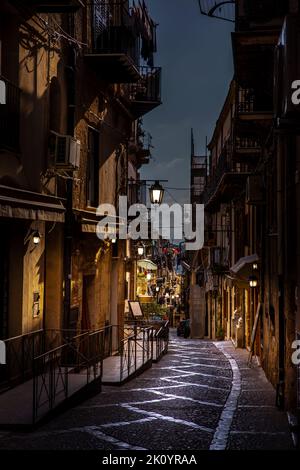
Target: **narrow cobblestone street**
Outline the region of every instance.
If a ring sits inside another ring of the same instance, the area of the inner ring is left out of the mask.
[[[172,332],[168,354],[157,364],[140,376],[120,388],[114,387],[103,387],[102,393],[61,415],[32,433],[26,434],[7,432],[0,432],[0,449],[93,449],[116,450],[136,450],[261,449],[291,449],[293,445],[289,432],[286,414],[277,410],[275,406],[275,391],[266,379],[262,369],[255,365],[251,368],[247,367],[247,352],[234,349],[230,342],[217,343],[177,338]]]

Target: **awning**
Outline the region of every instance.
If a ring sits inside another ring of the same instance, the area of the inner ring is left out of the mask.
[[[139,267],[148,271],[157,271],[158,268],[157,265],[150,260],[145,259],[143,260],[139,260],[137,263],[138,267]]]
[[[99,216],[96,214],[96,210],[86,210],[78,209],[74,208],[73,211],[75,215],[77,220],[81,225],[81,231],[84,233],[96,233],[98,223],[104,218],[108,218],[107,230],[106,234],[115,233],[115,228],[118,233],[118,231],[120,226],[125,226],[125,220],[117,216],[106,216],[108,215]]]
[[[248,282],[249,276],[253,275],[253,264],[258,262],[260,257],[256,254],[254,254],[246,257],[240,258],[238,262],[230,268],[230,272],[234,278],[235,279]]]
[[[256,254],[245,257],[241,258],[240,258],[238,262],[233,266],[230,269],[231,272],[235,274],[237,274],[242,270],[248,265],[252,264],[259,261],[259,258],[257,254]]]
[[[63,223],[65,219],[64,212],[65,214],[65,208],[60,198],[55,197],[16,188],[0,185],[0,218],[11,218],[55,222],[59,222]]]

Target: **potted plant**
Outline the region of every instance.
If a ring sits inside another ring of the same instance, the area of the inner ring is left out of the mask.
[[[219,341],[224,341],[225,337],[225,333],[224,330],[220,325],[217,331],[216,338]]]

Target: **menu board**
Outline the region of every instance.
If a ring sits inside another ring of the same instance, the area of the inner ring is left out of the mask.
[[[136,301],[128,301],[132,315],[136,318],[141,317],[143,317],[143,313],[141,307],[140,302]]]

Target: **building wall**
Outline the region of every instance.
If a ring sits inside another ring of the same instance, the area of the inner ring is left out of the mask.
[[[38,230],[41,237],[39,245],[34,245],[32,237],[31,236],[25,249],[25,252],[23,260],[23,276],[22,329],[22,335],[43,328],[44,308],[44,294],[45,272],[45,259],[44,255],[45,245],[45,222],[33,222],[30,226],[30,230]],[[36,300],[33,296],[37,296]]]
[[[9,235],[8,247],[9,255],[9,267],[8,290],[8,337],[13,337],[23,334],[22,313],[23,296],[24,254],[25,250],[24,243],[24,238],[29,227],[20,223],[5,227]]]
[[[63,305],[62,301],[63,297],[63,228],[62,224],[55,224],[47,223],[46,228],[46,232],[47,234],[45,246],[46,252],[46,266],[45,270],[46,274],[45,287],[45,316],[44,325],[46,329],[53,329],[60,330],[63,326]]]
[[[65,206],[67,201],[67,183],[72,179],[72,209],[88,210],[94,218],[96,206],[101,203],[117,204],[117,196],[127,194],[128,166],[128,143],[138,139],[132,134],[133,118],[119,102],[119,95],[124,91],[123,86],[105,82],[84,56],[85,44],[90,47],[92,43],[91,18],[91,6],[81,9],[74,15],[74,25],[68,15],[40,14],[36,16],[26,13],[26,9],[12,15],[0,5],[1,73],[21,89],[20,114],[20,149],[15,152],[1,151],[0,184],[27,189],[38,193],[60,196]],[[95,219],[91,233],[83,233],[80,216],[71,214],[71,260],[67,259],[67,248],[70,234],[68,224],[22,221],[5,221],[10,228],[9,253],[9,336],[27,333],[40,328],[59,329],[66,326],[65,318],[68,307],[68,284],[71,283],[70,328],[75,329],[98,329],[113,321],[123,325],[125,296],[125,258],[134,258],[134,245],[125,253],[125,242],[119,242],[119,253],[116,259],[112,259],[113,248],[110,243],[101,241],[95,235]],[[81,142],[80,167],[75,171],[57,171],[49,157],[49,131],[76,137]],[[99,133],[99,200],[94,202],[94,207],[87,207],[87,179],[89,164],[89,148],[88,135],[91,128]],[[29,229],[39,229],[42,241],[33,249],[31,240],[24,245],[24,241]],[[138,179],[137,167],[142,164],[132,152],[133,172]],[[135,269],[131,269],[130,296],[135,292]],[[39,306],[39,315],[33,315],[34,292]],[[67,38],[68,34],[76,37],[75,43]],[[136,142],[137,152],[142,146]]]

